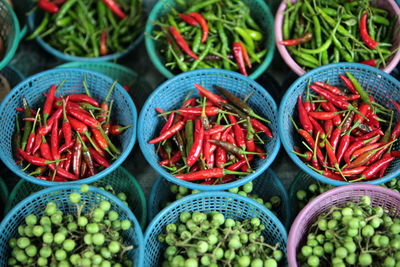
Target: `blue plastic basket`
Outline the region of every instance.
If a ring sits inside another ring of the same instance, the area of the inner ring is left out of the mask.
[[[0,141],[0,158],[6,165],[10,169],[18,176],[30,182],[44,186],[53,186],[61,183],[64,184],[76,183],[80,184],[85,183],[91,183],[104,177],[109,174],[119,166],[129,154],[133,147],[136,139],[136,130],[137,112],[130,96],[122,86],[117,84],[110,97],[114,100],[112,120],[121,125],[130,125],[134,126],[125,131],[119,138],[121,154],[109,167],[93,176],[76,181],[66,182],[56,182],[44,181],[28,175],[21,171],[20,167],[16,164],[13,156],[12,145],[12,136],[15,130],[15,116],[17,112],[14,108],[22,106],[22,97],[25,96],[32,107],[35,108],[44,102],[43,92],[47,92],[51,85],[60,83],[65,80],[65,83],[58,90],[56,95],[64,95],[72,93],[84,93],[84,89],[82,83],[85,76],[89,88],[94,98],[99,100],[103,100],[112,84],[113,80],[106,76],[92,71],[77,69],[53,69],[32,76],[21,83],[11,91],[0,105],[0,128],[4,132]]]
[[[127,201],[130,208],[135,215],[143,230],[145,228],[147,220],[147,215],[146,200],[141,187],[134,177],[123,167],[118,167],[117,169],[102,179],[92,184],[93,186],[100,187],[104,187],[107,185],[111,185],[116,193],[124,192],[127,196]],[[46,188],[36,184],[30,183],[25,180],[20,180],[15,186],[11,192],[8,199],[5,203],[4,214],[6,214],[17,204],[25,198],[32,194]],[[0,189],[1,187],[1,179],[0,181]]]
[[[30,214],[34,214],[37,216],[43,216],[47,202],[55,202],[60,210],[65,213],[72,213],[76,212],[76,205],[69,202],[69,194],[72,192],[79,192],[80,185],[62,185],[48,188],[40,191],[26,198],[13,208],[0,225],[0,266],[6,266],[10,251],[8,244],[8,240],[13,237],[18,236],[18,226],[25,223],[25,217]],[[87,205],[85,206],[90,208],[104,200],[110,201],[112,209],[118,213],[121,220],[127,219],[132,222],[132,226],[129,230],[121,232],[127,244],[132,244],[137,247],[127,253],[128,257],[135,263],[135,266],[142,266],[144,254],[144,244],[142,231],[138,222],[133,214],[117,197],[98,188],[90,186],[89,193],[82,194],[81,201]]]
[[[329,79],[331,85],[343,85],[339,75],[348,72],[352,73],[364,89],[368,91],[370,95],[374,96],[375,100],[385,106],[389,105],[389,108],[395,109],[389,101],[392,99],[400,102],[400,82],[388,74],[376,68],[361,64],[353,63],[336,63],[317,68],[298,78],[287,91],[280,105],[279,114],[279,134],[286,151],[297,166],[315,179],[325,183],[337,186],[348,184],[348,182],[332,180],[317,173],[305,165],[295,154],[291,153],[295,145],[298,145],[300,138],[295,132],[290,116],[297,117],[297,96],[300,94],[306,95],[305,89],[309,81],[324,81]],[[400,175],[400,160],[396,159],[391,164],[385,176],[379,179],[364,182],[370,184],[382,184]],[[400,142],[396,142],[392,148],[397,151],[400,147]],[[297,141],[293,140],[296,136]]]
[[[14,67],[9,65],[0,71],[0,75],[4,76],[7,80],[12,88],[14,87],[20,82],[24,79],[24,77],[20,71]]]
[[[275,158],[279,150],[280,144],[277,132],[277,108],[273,99],[267,91],[256,82],[240,74],[230,71],[215,69],[208,69],[206,70],[197,70],[184,73],[177,76],[165,82],[156,89],[147,100],[140,113],[138,129],[138,138],[141,150],[149,164],[162,176],[172,182],[185,187],[202,191],[215,190],[224,190],[242,185],[254,179],[264,172],[271,164]],[[256,157],[254,164],[255,172],[243,178],[230,183],[219,185],[202,185],[181,180],[170,174],[158,164],[159,159],[156,153],[156,146],[147,142],[160,132],[162,125],[162,119],[158,117],[155,108],[158,107],[166,111],[178,108],[190,91],[193,91],[192,96],[198,96],[193,83],[198,83],[210,90],[215,92],[211,85],[218,85],[228,90],[239,97],[243,98],[250,93],[253,93],[247,103],[260,115],[268,119],[272,122],[269,126],[274,137],[266,143],[264,148],[267,153],[267,158],[263,160]]]
[[[0,176],[0,220],[3,216],[3,210],[5,207],[9,195],[7,187],[2,178]]]
[[[50,54],[64,61],[85,61],[96,62],[111,61],[115,61],[123,57],[132,51],[143,40],[144,36],[143,34],[140,34],[131,45],[128,46],[125,50],[121,52],[98,57],[81,57],[68,55],[54,48],[46,42],[40,37],[36,37],[35,39],[40,46],[46,51]],[[30,13],[28,17],[28,25],[30,30],[34,31],[38,25],[37,24],[36,15],[37,17],[37,11],[35,11]]]
[[[162,251],[166,246],[157,240],[158,235],[165,233],[165,225],[172,223],[177,223],[179,220],[179,215],[183,212],[206,212],[216,211],[224,214],[227,218],[231,218],[237,220],[241,220],[250,219],[254,217],[258,217],[266,228],[263,233],[266,242],[273,245],[277,243],[281,244],[280,248],[286,254],[287,233],[284,227],[274,214],[262,205],[255,201],[237,194],[225,192],[206,192],[187,196],[175,202],[160,212],[153,220],[148,227],[145,233],[145,252],[144,267],[161,266]],[[284,264],[279,265],[284,267]]]
[[[287,229],[289,229],[291,217],[291,209],[288,194],[280,179],[272,169],[269,169],[257,178],[253,180],[253,190],[250,194],[257,194],[261,199],[267,200],[274,196],[279,196],[281,199],[281,205],[278,211],[278,217]],[[163,205],[167,202],[174,201],[175,199],[169,188],[173,184],[164,179],[160,176],[152,186],[149,198],[148,199],[148,218],[150,222],[164,206]]]

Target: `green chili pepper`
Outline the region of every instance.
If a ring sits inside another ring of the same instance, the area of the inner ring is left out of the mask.
[[[188,71],[188,67],[186,63],[182,60],[180,60],[178,56],[175,52],[174,49],[173,50],[171,46],[171,51],[178,65],[178,66],[182,72],[184,72]]]
[[[321,47],[315,49],[311,49],[301,48],[300,51],[309,54],[317,54],[322,53],[322,52],[327,50],[330,46],[332,42],[332,37],[331,37],[327,39],[324,44],[320,46]]]
[[[69,25],[71,23],[72,19],[71,17],[64,17],[61,19],[56,21],[56,25],[59,27],[65,27]]]
[[[295,58],[296,62],[303,66],[310,68],[312,68],[313,69],[318,67],[318,65],[316,65],[313,63],[297,56],[293,57]]]
[[[41,34],[45,29],[47,26],[49,22],[49,18],[50,14],[51,13],[45,12],[44,17],[41,22],[40,24],[32,34],[25,39],[30,40],[31,40],[35,38]]]
[[[316,15],[314,10],[308,1],[304,1],[304,4],[307,8],[308,12],[312,15],[312,19],[314,24],[314,34],[316,42],[316,46],[319,47],[322,45],[321,28],[321,26],[318,18]]]
[[[247,14],[245,18],[246,23],[249,27],[258,31],[261,31],[261,29],[251,16],[250,14]]]
[[[193,120],[187,120],[185,126],[185,131],[186,147],[186,151],[187,155],[188,155],[192,146],[194,141],[193,138],[194,133],[193,130]]]
[[[185,11],[188,13],[195,12],[203,8],[211,5],[220,1],[221,0],[206,0],[208,1],[204,1],[199,3],[192,6],[188,9]]]
[[[310,62],[317,66],[319,66],[320,65],[318,59],[317,59],[314,57],[308,54],[304,53],[302,53],[294,49],[291,52],[298,57]]]
[[[261,32],[253,30],[247,28],[245,29],[244,29],[251,38],[256,41],[259,41],[263,39],[263,34]]]
[[[195,60],[190,69],[191,70],[192,70],[196,69],[199,63],[200,62],[208,55],[210,50],[212,47],[214,40],[213,41],[210,37],[207,42],[206,48],[204,49],[200,55],[198,60]]]
[[[356,90],[360,96],[361,100],[363,100],[363,102],[371,106],[372,106],[372,104],[370,100],[369,95],[362,87],[360,83],[358,81],[351,73],[347,72],[346,71],[346,75],[350,80],[353,84]]]
[[[247,32],[245,29],[238,27],[234,27],[235,31],[242,37],[244,42],[247,46],[247,47],[253,51],[255,47],[254,42],[252,38]]]
[[[73,5],[77,2],[79,2],[76,0],[69,0],[63,4],[60,9],[55,19],[57,21],[64,17],[68,10],[72,8]]]
[[[22,138],[21,145],[21,149],[24,150],[27,144],[27,141],[32,129],[33,123],[32,121],[26,120],[24,124],[24,132]],[[31,109],[25,97],[22,98],[23,103],[24,111],[25,118],[29,118],[33,117]]]

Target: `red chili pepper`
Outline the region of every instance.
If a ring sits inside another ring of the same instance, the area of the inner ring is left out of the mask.
[[[210,155],[208,161],[206,161],[206,165],[207,164],[209,168],[214,168],[215,166],[215,155],[214,153],[210,153]]]
[[[54,159],[60,159],[59,148],[58,127],[58,120],[56,120],[53,124],[51,136],[50,142],[50,146],[53,158]]]
[[[243,43],[239,43],[241,44],[243,54],[244,60],[245,61],[248,68],[251,68],[252,66],[251,61],[246,48]]]
[[[59,11],[59,7],[55,4],[51,2],[48,0],[39,0],[38,3],[38,7],[43,10],[52,14],[58,13]]]
[[[393,130],[392,129],[391,138],[392,140],[397,139],[400,135],[400,104],[393,100],[390,102],[392,102],[396,109],[397,110],[398,118],[397,122]]]
[[[242,172],[232,171],[227,169],[219,168],[212,168],[214,169],[201,170],[199,171],[186,174],[176,175],[177,178],[187,181],[192,181],[203,180],[209,178],[220,178],[226,175],[232,174],[233,175],[248,175],[248,173]]]
[[[309,165],[308,165],[309,167],[318,173],[326,177],[334,180],[343,181],[343,177],[332,172],[328,170],[319,170]]]
[[[56,174],[57,172],[58,176],[65,178],[69,180],[78,180],[78,177],[76,175],[69,172],[59,166],[56,169]]]
[[[39,117],[38,118],[39,113],[37,113],[35,117],[35,119],[32,128],[31,132],[28,137],[27,144],[25,148],[25,151],[29,154],[35,154],[32,152],[33,150],[36,138],[35,130],[36,126],[36,123]]]
[[[307,131],[300,129],[299,128],[298,132],[305,140],[310,147],[314,148],[315,146],[315,142],[313,138]],[[318,146],[317,145],[316,151],[316,155],[322,166],[323,165],[324,167],[325,163],[325,159],[322,153],[322,152]]]
[[[260,153],[264,153],[265,154],[258,154],[257,156],[261,158],[261,159],[265,159],[267,156],[266,157],[265,152],[265,150],[258,146],[256,146],[255,152]]]
[[[231,182],[235,180],[232,175],[228,175],[226,176],[221,179],[215,180],[216,179],[211,179],[208,181],[201,182],[200,184],[205,185],[206,185],[223,184]]]
[[[42,142],[42,136],[38,133],[36,133],[35,141],[33,146],[32,151],[31,153],[34,154],[39,150]]]
[[[336,155],[339,165],[343,158],[344,154],[349,146],[350,144],[350,135],[344,135],[341,139],[339,145],[338,149],[337,150]]]
[[[345,84],[350,91],[354,94],[358,94],[358,93],[353,84],[350,80],[350,79],[347,78],[347,76],[340,74],[339,76],[341,79]]]
[[[340,138],[341,133],[341,129],[338,127],[334,129],[331,137],[329,140],[330,143],[333,149],[333,151],[336,151],[336,149],[338,145]]]
[[[188,24],[192,26],[196,26],[198,23],[196,19],[195,18],[185,14],[180,13],[178,14],[181,19]]]
[[[377,135],[369,139],[363,140],[354,141],[348,148],[345,153],[343,158],[347,164],[350,164],[350,158],[354,152],[355,151],[361,148],[367,144],[371,144],[377,142],[379,139],[379,135]]]
[[[377,135],[384,135],[384,134],[381,129],[377,129],[375,130],[374,130],[364,135],[357,137],[352,140],[353,142],[358,141],[366,140],[371,138]]]
[[[203,16],[199,13],[195,12],[190,12],[192,13],[187,14],[193,18],[199,23],[203,33],[201,41],[203,44],[207,39],[209,31],[207,22]]]
[[[300,123],[303,129],[312,134],[313,130],[313,126],[305,109],[303,105],[302,96],[300,95],[298,95],[297,104],[297,108],[298,110]]]
[[[195,127],[194,142],[190,150],[186,163],[189,167],[193,166],[200,156],[202,149],[204,137],[204,129],[202,125],[201,120],[197,119],[195,123]]]
[[[372,112],[369,112],[368,117],[367,116],[368,120],[364,123],[371,127],[375,129],[381,128],[380,127],[380,123],[379,123],[377,114]]]
[[[110,163],[103,157],[94,149],[90,147],[88,147],[89,151],[95,162],[96,162],[102,166],[107,167],[111,166],[110,165]]]
[[[308,151],[307,151],[304,153],[300,153],[293,150],[292,153],[293,153],[300,157],[304,159],[304,161],[309,161],[311,160],[313,156],[312,152]]]
[[[385,174],[388,167],[389,167],[390,163],[385,164],[379,171],[379,174],[377,178],[376,179],[382,178]],[[391,157],[391,153],[385,153],[381,159],[386,159],[390,157]]]
[[[375,59],[368,59],[370,60],[366,60],[359,62],[359,63],[367,65],[374,67],[378,66],[377,65],[377,63]]]
[[[232,46],[233,53],[237,64],[242,75],[248,76],[245,64],[244,53],[243,49],[243,45],[239,42],[234,42]]]
[[[330,120],[334,118],[337,114],[338,113],[332,112],[309,112],[308,115],[318,120]]]
[[[81,165],[80,166],[80,170],[81,178],[84,178],[88,176],[88,169],[87,165],[85,161],[82,161]]]
[[[266,136],[270,138],[274,138],[273,137],[272,133],[269,128],[259,121],[257,119],[251,118],[250,121],[252,125],[253,128],[257,131],[263,131]]]
[[[36,178],[47,181],[60,182],[65,182],[68,180],[64,178],[59,176],[53,176],[55,177],[49,176],[36,176]]]
[[[385,148],[378,150],[369,160],[366,165],[368,166],[372,164],[377,161],[377,160],[381,158],[381,157],[386,151],[387,149],[388,151],[389,147],[385,147]]]
[[[363,172],[367,167],[368,166],[361,166],[351,169],[343,170],[342,173],[344,175],[357,175]],[[336,174],[339,174],[337,171]]]
[[[91,127],[97,128],[100,124],[100,122],[93,118],[83,113],[82,113],[75,109],[68,108],[68,105],[67,107],[67,111],[69,114],[85,124]]]
[[[166,122],[160,132],[160,134],[164,134],[166,131],[170,129],[173,124],[175,116],[175,114],[173,111],[169,116]]]
[[[185,116],[189,116],[191,115],[196,116],[200,116],[202,112],[202,107],[193,107],[189,108],[184,108],[178,109],[178,111],[181,115]],[[215,116],[222,110],[217,107],[213,106],[214,107],[205,107],[205,110],[206,116]]]
[[[336,95],[340,96],[344,96],[345,94],[338,87],[330,85],[326,83],[318,81],[315,81],[314,84],[323,88]]]
[[[183,129],[183,128],[185,124],[183,121],[180,121],[170,127],[166,132],[162,134],[158,137],[149,141],[150,144],[154,144],[165,140],[170,138],[178,132]]]
[[[170,32],[181,49],[188,55],[193,58],[197,60],[198,58],[198,57],[191,49],[186,41],[180,33],[175,27],[171,26],[170,25],[169,30]]]
[[[57,89],[57,87],[56,85],[52,85],[47,96],[46,100],[44,104],[43,111],[43,118],[45,126],[47,124],[47,120],[50,115],[52,110],[53,104],[55,97],[55,93]]]
[[[391,156],[398,158],[400,157],[400,151],[391,151]]]
[[[222,103],[227,103],[227,100],[216,94],[206,89],[202,86],[200,84],[194,83],[195,87],[198,91],[200,95],[205,97],[214,104],[214,105],[219,106],[219,103],[224,102]],[[194,104],[190,105],[193,106]]]
[[[330,139],[332,134],[333,128],[333,124],[332,120],[326,120],[324,123],[324,129],[326,134],[326,138]]]
[[[180,151],[176,151],[168,161],[168,159],[160,161],[159,164],[160,165],[166,166],[168,165],[172,165],[180,161],[182,158]]]
[[[349,164],[345,166],[345,169],[349,169],[357,167],[362,166],[368,163],[368,162],[379,150],[384,149],[392,144],[395,141],[392,141],[388,143],[375,149],[371,150],[365,152],[359,156],[353,161],[349,163]]]
[[[42,125],[44,126],[40,127],[38,132],[43,136],[47,135],[51,130],[54,122],[55,121],[60,119],[62,115],[62,108],[60,108],[56,110],[48,120],[47,123],[47,125]]]
[[[368,12],[365,12],[361,18],[360,21],[360,34],[361,38],[368,48],[372,49],[373,51],[379,44],[379,43],[372,39],[367,30],[367,22]]]
[[[67,117],[66,112],[66,106],[65,108],[66,103],[64,100],[63,105],[63,117],[62,130],[64,138],[65,144],[69,145],[72,141],[72,130],[71,125]]]
[[[368,151],[374,150],[375,149],[385,144],[383,143],[373,143],[375,144],[370,144],[363,147],[353,152],[352,157],[353,159],[356,158],[362,154]]]
[[[294,39],[288,40],[282,40],[278,42],[280,44],[286,46],[294,46],[305,43],[311,40],[312,38],[312,34],[308,32],[309,33],[304,34],[304,35]]]
[[[107,32],[108,31],[104,30],[103,31],[100,38],[100,55],[103,56],[107,55],[108,54],[107,47]]]
[[[322,101],[321,106],[325,111],[330,112],[338,112],[338,110],[332,103],[328,102],[323,102]],[[333,125],[335,126],[339,126],[342,122],[342,120],[340,114],[337,114],[332,120]]]
[[[225,164],[227,160],[227,156],[226,152],[223,148],[219,147],[217,147],[216,150],[216,165],[217,167],[221,167]],[[230,132],[232,127],[230,125],[221,136],[220,140],[222,141],[226,141],[228,136]]]
[[[237,122],[237,121],[234,115],[228,114],[228,118],[231,124],[233,124],[233,129],[235,141],[237,145],[243,149],[246,149],[246,143],[245,136],[243,132],[243,130]]]
[[[346,101],[342,99],[338,96],[336,96],[328,91],[318,86],[314,85],[310,85],[310,88],[316,92],[318,93],[335,106],[344,110],[349,109],[354,109],[354,108],[351,104]]]
[[[72,164],[72,160],[73,154],[72,152],[68,152],[66,156],[67,160],[62,162],[64,163],[63,169],[64,169],[69,172],[70,168]]]
[[[367,167],[363,172],[361,176],[361,177],[353,181],[357,181],[371,178],[376,174],[384,167],[392,161],[394,160],[394,157],[388,156],[389,157],[382,158],[382,159]]]
[[[110,128],[110,134],[116,136],[114,135],[119,135],[123,133],[126,130],[132,127],[131,125],[125,126],[116,125],[112,125]]]
[[[88,103],[96,107],[98,107],[100,106],[98,102],[93,98],[85,94],[72,94],[68,96],[69,100],[69,101],[76,102],[83,102]],[[77,106],[79,107],[78,104]]]
[[[114,14],[118,16],[120,19],[124,19],[126,16],[126,15],[122,10],[119,5],[114,1],[116,0],[102,0]]]
[[[78,140],[76,140],[74,148],[73,156],[72,161],[72,167],[74,174],[78,177],[80,177],[81,171],[80,173],[81,168],[82,158],[82,143]]]
[[[59,160],[49,160],[35,156],[27,154],[26,152],[19,148],[18,147],[18,152],[21,157],[28,162],[33,165],[40,166],[48,165],[52,163],[59,162],[61,161]]]

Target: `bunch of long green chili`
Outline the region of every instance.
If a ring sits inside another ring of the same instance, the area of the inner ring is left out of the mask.
[[[97,57],[120,52],[126,50],[129,46],[135,40],[142,30],[144,25],[144,20],[141,0],[70,0],[64,2],[59,6],[53,4],[53,10],[40,4],[44,1],[38,1],[38,6],[41,10],[35,15],[42,21],[37,20],[38,24],[35,31],[27,39],[32,39],[38,36],[42,38],[51,46],[67,55],[85,57]]]

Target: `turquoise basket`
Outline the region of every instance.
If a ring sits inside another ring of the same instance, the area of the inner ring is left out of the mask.
[[[307,84],[311,81],[325,81],[329,78],[330,84],[334,85],[345,86],[338,75],[349,71],[359,81],[361,85],[369,94],[373,96],[378,103],[393,109],[396,108],[388,101],[392,99],[400,102],[400,82],[390,75],[376,68],[361,64],[355,63],[337,63],[320,67],[310,71],[296,80],[287,91],[281,102],[279,112],[278,126],[280,138],[285,149],[289,156],[300,169],[315,179],[327,184],[337,186],[349,184],[348,182],[333,180],[319,174],[310,168],[297,156],[292,151],[294,146],[300,146],[300,137],[296,132],[289,117],[297,118],[297,98],[299,94],[305,96]],[[364,183],[373,184],[382,184],[400,175],[400,159],[395,159],[391,164],[387,171],[386,175],[382,178],[366,182]],[[400,147],[400,141],[393,144],[393,150],[398,150]]]
[[[278,215],[277,216],[284,225],[286,229],[289,229],[291,218],[291,208],[288,193],[285,188],[280,179],[272,169],[269,169],[251,182],[253,182],[253,190],[250,194],[257,194],[261,198],[265,200],[269,199],[273,196],[279,196],[282,202],[280,207],[277,211]],[[151,220],[164,208],[164,204],[175,200],[174,195],[169,188],[172,184],[165,179],[159,177],[152,186],[148,202],[148,219]]]
[[[250,219],[254,217],[258,217],[266,228],[263,232],[266,242],[273,244],[279,243],[285,255],[286,251],[287,235],[285,228],[276,216],[270,211],[262,205],[255,201],[237,194],[225,192],[208,192],[206,193],[200,193],[187,196],[173,203],[159,213],[149,225],[145,233],[145,249],[144,266],[148,267],[161,266],[162,252],[166,247],[165,244],[160,243],[157,239],[158,235],[165,233],[165,226],[171,223],[177,223],[179,220],[179,215],[183,212],[201,212],[208,213],[212,211],[216,211],[224,214],[227,218],[231,218],[235,220],[241,220]],[[283,262],[280,266],[284,266]],[[284,255],[283,259],[287,258]]]
[[[5,211],[5,208],[9,195],[7,187],[5,183],[1,177],[0,178],[0,219],[2,218],[3,214],[3,208]]]
[[[275,47],[274,34],[274,17],[264,0],[242,0],[250,9],[250,14],[261,28],[264,34],[265,38],[264,46],[268,51],[264,59],[258,67],[248,75],[252,79],[257,79],[269,66],[274,56]],[[170,9],[167,5],[168,5],[174,8],[178,8],[177,2],[173,0],[159,0],[157,4],[153,8],[146,23],[145,32],[146,37],[145,41],[147,52],[152,62],[159,72],[167,78],[171,78],[175,75],[170,70],[166,68],[164,60],[158,51],[157,42],[153,40],[150,36],[153,36],[153,32],[156,28],[154,24],[155,21],[169,13]]]
[[[85,183],[91,183],[100,179],[109,174],[119,166],[124,161],[131,151],[134,145],[136,138],[136,130],[137,112],[131,97],[121,85],[117,84],[110,97],[114,100],[112,120],[121,125],[133,125],[118,137],[120,145],[121,155],[111,165],[111,166],[91,177],[75,181],[65,182],[55,182],[40,180],[23,172],[15,162],[13,154],[11,142],[15,129],[15,116],[17,112],[14,108],[22,106],[22,97],[25,96],[32,107],[35,108],[44,101],[43,92],[47,92],[51,85],[60,83],[65,80],[64,84],[58,90],[56,95],[64,95],[72,93],[85,93],[82,83],[85,75],[89,89],[95,99],[103,100],[114,81],[110,78],[99,73],[87,70],[77,69],[53,69],[35,75],[28,78],[12,90],[2,102],[0,106],[0,128],[3,132],[0,142],[0,158],[8,168],[20,177],[30,182],[44,186],[53,186],[58,184]]]
[[[13,237],[18,236],[18,226],[25,224],[25,217],[30,214],[43,217],[45,208],[48,202],[55,202],[58,208],[64,213],[76,213],[76,204],[70,203],[69,196],[71,192],[79,192],[80,185],[62,185],[48,188],[33,194],[22,201],[11,210],[0,225],[0,266],[6,266],[10,251],[8,240]],[[91,207],[105,200],[109,201],[113,210],[118,213],[121,220],[127,219],[132,222],[132,227],[128,230],[121,233],[127,243],[135,246],[135,248],[127,253],[128,258],[132,260],[136,266],[142,266],[143,257],[144,253],[143,236],[141,228],[133,213],[117,197],[98,188],[94,187],[90,187],[89,192],[82,195],[82,201],[86,207]]]
[[[98,187],[104,187],[107,185],[111,185],[116,193],[124,192],[127,196],[127,201],[129,206],[143,229],[145,228],[147,220],[147,215],[146,200],[141,187],[134,177],[123,167],[119,167],[101,180],[90,185]],[[46,188],[43,186],[27,182],[26,180],[20,180],[13,189],[10,194],[8,200],[5,205],[4,214],[6,214],[16,205],[25,198],[32,194]]]

